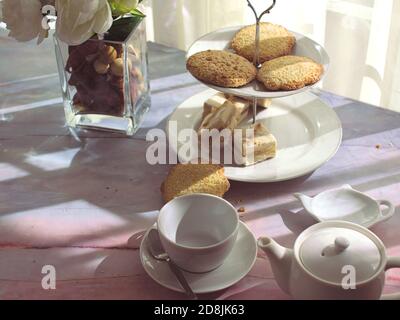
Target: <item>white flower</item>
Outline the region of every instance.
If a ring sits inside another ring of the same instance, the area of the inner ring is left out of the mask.
[[[109,30],[113,22],[110,6],[106,0],[57,0],[56,3],[57,16],[56,31],[59,38],[63,41],[70,45],[78,45],[84,42],[90,38],[95,34],[103,34]]]
[[[10,30],[9,36],[14,38],[19,41],[28,41],[38,37],[38,42],[40,43],[46,35],[46,31],[42,27],[42,21],[43,17],[41,12],[42,4],[39,0],[2,0],[2,17],[7,26],[7,29]]]

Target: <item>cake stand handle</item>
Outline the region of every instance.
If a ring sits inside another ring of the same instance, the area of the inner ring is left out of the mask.
[[[257,106],[257,97],[253,97],[252,102],[252,124],[255,124],[256,120]]]
[[[256,21],[256,31],[255,48],[255,52],[253,60],[253,64],[254,64],[256,68],[258,68],[260,64],[260,58],[259,60],[260,52],[260,22],[263,16],[271,11],[274,7],[276,3],[276,0],[271,0],[273,1],[270,7],[268,8],[259,15],[257,13],[255,9],[250,0],[247,0],[248,6],[250,7],[254,14]],[[257,97],[253,97],[252,109],[253,109],[253,117],[252,121],[254,125],[256,121],[257,101]]]
[[[259,64],[259,60],[260,40],[260,22],[262,18],[265,14],[269,14],[270,12],[274,7],[276,3],[276,0],[272,0],[272,3],[270,7],[265,10],[259,15],[257,13],[255,9],[250,0],[246,0],[248,5],[251,9],[254,14],[256,21],[256,30],[255,53],[253,61],[254,65],[258,68]]]

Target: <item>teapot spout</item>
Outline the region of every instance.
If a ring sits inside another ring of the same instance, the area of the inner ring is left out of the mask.
[[[297,193],[293,194],[295,198],[296,198],[301,202],[303,206],[306,211],[312,214],[313,213],[312,206],[312,198],[300,193]]]
[[[269,259],[271,266],[273,272],[276,280],[281,289],[290,295],[290,286],[291,268],[293,256],[293,250],[284,247],[280,245],[272,239],[268,237],[262,237],[258,239],[258,247],[264,251],[267,255]]]

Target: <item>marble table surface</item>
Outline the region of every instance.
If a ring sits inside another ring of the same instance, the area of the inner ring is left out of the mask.
[[[159,188],[168,171],[168,166],[147,164],[144,154],[149,143],[144,140],[146,130],[153,127],[163,127],[168,116],[181,101],[205,88],[185,73],[184,52],[151,43],[149,56],[153,105],[137,135],[132,139],[110,134],[74,137],[64,125],[63,113],[51,40],[38,48],[32,43],[19,44],[7,38],[5,32],[0,31],[0,168],[0,299],[185,299],[184,295],[163,288],[149,278],[140,264],[138,247],[143,233],[155,220],[158,211],[163,205]],[[314,222],[304,214],[291,193],[300,192],[312,195],[332,187],[348,184],[376,198],[389,200],[395,204],[396,212],[394,218],[371,229],[384,241],[390,255],[400,255],[400,114],[320,91],[313,91],[332,106],[342,121],[344,132],[343,144],[334,158],[310,175],[292,181],[268,184],[251,184],[232,182],[226,197],[234,206],[246,208],[243,220],[257,236],[268,235],[284,245],[291,246],[299,233]],[[266,257],[260,252],[252,271],[237,284],[225,290],[201,297],[209,299],[289,299],[276,284]],[[56,290],[45,290],[42,286],[42,267],[50,264],[56,268]],[[386,292],[400,291],[400,270],[392,270],[387,273]]]

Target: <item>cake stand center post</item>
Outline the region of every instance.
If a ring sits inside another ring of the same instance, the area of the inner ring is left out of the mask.
[[[251,9],[254,14],[256,21],[256,25],[255,46],[255,52],[253,60],[253,63],[257,69],[259,68],[260,64],[260,23],[263,16],[268,13],[269,14],[270,12],[274,7],[276,3],[276,0],[272,0],[272,5],[271,3],[270,7],[265,10],[259,15],[258,14],[250,0],[247,0],[248,5]],[[256,121],[257,101],[257,97],[253,97],[253,123],[254,125]]]

